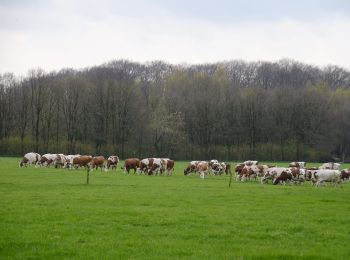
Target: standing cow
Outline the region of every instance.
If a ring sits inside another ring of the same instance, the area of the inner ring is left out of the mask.
[[[80,167],[90,167],[90,163],[92,159],[92,156],[88,155],[81,155],[79,156],[74,158],[73,161],[73,167],[77,169]]]
[[[316,187],[324,183],[325,182],[330,182],[334,184],[335,185],[339,184],[341,181],[341,175],[339,170],[323,169],[319,170],[315,170],[311,171],[311,179],[313,183],[314,183]]]
[[[91,170],[100,168],[102,172],[102,169],[104,166],[105,159],[104,156],[96,156],[94,157],[93,157],[89,164],[89,166]]]
[[[25,154],[20,163],[20,167],[24,167],[23,166],[27,167],[28,165],[35,164],[35,168],[36,167],[40,164],[41,157],[40,154],[32,152]]]
[[[114,170],[112,169],[117,169],[117,166],[119,162],[119,157],[115,155],[111,155],[113,156],[108,157],[106,165],[106,169],[108,170],[110,169]]]
[[[130,159],[126,159],[124,163],[124,167],[122,167],[120,168],[124,170],[124,172],[129,174],[130,170],[133,169],[134,171],[134,175],[137,171],[137,170],[140,166],[140,159],[136,158],[128,158]]]
[[[199,173],[200,177],[200,178],[204,179],[206,175],[208,175],[209,166],[208,162],[204,161],[202,161],[198,163],[196,167],[196,171]]]

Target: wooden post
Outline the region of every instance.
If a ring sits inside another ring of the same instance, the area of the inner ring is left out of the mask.
[[[230,175],[229,184],[229,188],[231,186],[232,178],[233,176],[231,171],[230,170]]]
[[[89,184],[89,179],[90,167],[87,167],[87,184]]]

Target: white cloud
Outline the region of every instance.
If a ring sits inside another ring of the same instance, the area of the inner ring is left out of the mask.
[[[317,65],[336,64],[350,69],[350,52],[347,45],[350,41],[350,17],[334,14],[318,20],[306,21],[288,19],[267,22],[259,21],[239,23],[218,23],[211,21],[188,17],[178,17],[154,6],[150,7],[144,2],[142,16],[140,10],[134,12],[130,10],[131,15],[123,14],[128,6],[123,6],[120,12],[108,9],[113,7],[107,2],[94,11],[93,4],[88,4],[78,13],[79,5],[72,6],[67,2],[58,1],[50,8],[28,10],[24,9],[0,9],[0,18],[5,26],[0,26],[0,72],[13,72],[23,74],[33,67],[42,67],[47,71],[60,69],[66,67],[80,68],[103,63],[113,59],[127,58],[136,61],[162,60],[174,63],[190,63],[215,62],[224,60],[241,59],[250,61],[263,60],[277,60],[283,58],[289,58]]]

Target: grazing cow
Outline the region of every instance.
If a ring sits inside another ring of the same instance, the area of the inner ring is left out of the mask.
[[[339,170],[323,169],[319,170],[317,170],[311,171],[312,176],[311,177],[312,182],[314,183],[316,187],[325,182],[330,182],[334,184],[335,185],[340,183],[341,181],[341,175]]]
[[[121,169],[124,169],[124,172],[129,174],[131,169],[135,170],[134,171],[134,175],[135,174],[137,170],[140,166],[140,159],[136,158],[128,158],[130,159],[126,159],[124,163],[124,167],[121,167]]]
[[[55,168],[62,167],[66,165],[67,164],[67,160],[65,155],[63,154],[55,154],[55,156],[53,158],[53,164]]]
[[[349,169],[345,169],[341,171],[341,177],[340,175],[341,180],[346,181],[344,180],[349,180],[350,174],[350,167]]]
[[[147,158],[142,160],[141,159],[139,171],[144,174],[148,174],[148,171],[152,168],[153,164],[154,158]]]
[[[242,168],[241,172],[236,176],[237,181],[241,180],[242,181],[254,179],[255,181],[257,178],[257,177],[261,178],[264,176],[265,172],[269,167],[270,166],[264,165],[257,165],[255,164],[250,166],[246,165]]]
[[[306,177],[306,169],[301,168],[297,167],[290,167],[291,172],[293,181],[296,183],[303,183],[305,181]]]
[[[92,159],[92,156],[84,155],[80,155],[80,156],[73,158],[73,165],[77,170],[80,167],[89,167],[90,163]]]
[[[113,169],[117,169],[117,166],[119,162],[119,157],[115,155],[111,155],[113,156],[108,157],[106,167],[107,170],[111,168],[113,171]]]
[[[41,158],[40,154],[32,152],[25,154],[20,163],[20,167],[24,167],[23,166],[27,167],[28,165],[35,164],[35,167],[37,167],[40,162]]]
[[[339,163],[329,162],[327,163],[325,163],[319,167],[320,171],[322,169],[324,169],[339,170],[340,169],[340,165]]]
[[[281,167],[273,167],[266,169],[266,170],[263,177],[261,179],[261,183],[265,183],[266,182],[270,179],[273,180],[277,177],[279,176],[284,172],[288,174],[291,174],[291,170],[289,168]],[[280,182],[281,181],[283,181],[282,178],[281,178],[276,181],[276,184]],[[274,180],[273,182],[275,182]],[[285,174],[284,175],[285,177]]]
[[[209,171],[213,173],[215,174],[213,175],[220,175],[224,172],[224,168],[222,164],[218,162],[215,162],[211,163],[212,161],[209,164]]]
[[[48,167],[49,166],[53,163],[56,157],[56,154],[45,154],[43,155],[42,155],[40,160],[39,165]]]
[[[69,155],[65,156],[66,158],[66,165],[63,167],[71,169],[73,166],[73,159],[78,157],[81,155],[79,154],[75,155]]]
[[[152,167],[149,170],[148,174],[151,175],[152,175],[154,172],[156,176],[159,172],[161,176],[165,171],[168,175],[169,174],[169,170],[168,172],[167,169],[168,160],[171,160],[167,158],[154,158]]]
[[[97,170],[100,166],[101,172],[104,165],[105,160],[104,156],[97,156],[93,157],[89,164],[89,166],[91,170],[95,169]]]
[[[235,166],[235,171],[237,175],[240,175],[242,171],[245,166],[245,164],[244,163],[240,163]]]
[[[289,164],[289,168],[290,167],[305,168],[306,164],[306,162],[292,162]]]
[[[276,172],[275,176],[273,180],[273,185],[275,185],[281,183],[285,185],[288,181],[289,184],[293,179],[292,173],[291,169],[287,168],[285,168],[281,171]]]
[[[200,178],[204,179],[205,175],[209,174],[208,173],[209,166],[208,162],[204,161],[202,161],[198,163],[196,167],[196,171],[200,174]]]
[[[187,175],[193,172],[196,172],[197,168],[197,164],[198,165],[200,161],[191,161],[190,163],[184,171],[184,175]]]

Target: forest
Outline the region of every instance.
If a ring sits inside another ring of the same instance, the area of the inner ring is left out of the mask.
[[[207,64],[183,64],[175,65],[160,61],[141,63],[124,60],[116,60],[97,66],[80,69],[63,69],[59,71],[46,72],[40,68],[32,69],[24,77],[6,73],[0,75],[0,155],[19,156],[27,152],[105,155],[117,154],[120,158],[135,157],[166,157],[178,160],[212,159],[229,160],[242,160],[246,159],[290,161],[296,160],[315,161],[350,161],[350,72],[346,69],[332,65],[320,67],[285,59],[275,62],[247,62],[238,60]]]

